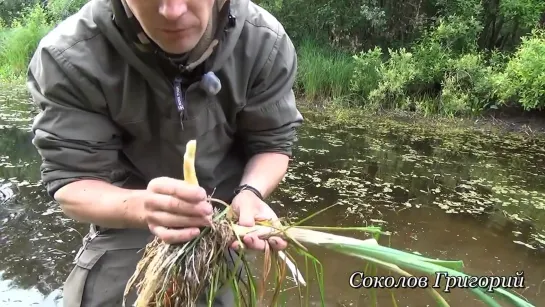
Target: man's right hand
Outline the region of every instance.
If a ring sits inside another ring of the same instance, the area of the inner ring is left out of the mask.
[[[181,180],[165,177],[160,177],[150,181],[147,187],[147,191],[144,202],[145,219],[151,232],[163,241],[170,244],[185,242],[195,238],[200,232],[199,227],[210,226],[212,222],[212,213],[213,207],[206,199],[206,192],[203,188],[193,185]]]

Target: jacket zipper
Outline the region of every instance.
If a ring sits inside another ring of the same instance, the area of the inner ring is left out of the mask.
[[[186,104],[183,90],[182,85],[182,81],[181,77],[177,76],[174,80],[173,85],[174,83],[174,97],[180,118],[180,123],[183,131],[184,128],[183,125],[183,122],[186,118],[186,112],[185,107],[186,109]]]

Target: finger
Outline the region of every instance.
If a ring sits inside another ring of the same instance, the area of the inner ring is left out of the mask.
[[[269,221],[269,220],[273,222],[273,225],[275,222],[279,222],[279,220],[277,216],[272,210],[273,209],[265,208],[260,211],[261,212],[256,213],[254,219],[257,221]]]
[[[287,247],[287,242],[279,237],[271,237],[268,239],[269,245],[270,243],[271,248],[277,251],[286,249]]]
[[[242,226],[244,226],[251,227],[255,225],[255,213],[253,207],[254,206],[249,206],[245,208],[239,208],[239,219],[238,224]]]
[[[236,240],[229,246],[234,250],[237,251],[241,249],[242,245],[240,241]]]
[[[186,242],[194,238],[199,235],[200,231],[198,228],[171,229],[166,228],[161,226],[150,225],[149,227],[151,232],[158,237],[163,241],[168,244],[172,244],[177,243]]]
[[[199,217],[211,215],[213,211],[213,207],[210,203],[206,201],[202,201],[194,203],[190,203],[170,195],[156,194],[151,193],[146,197],[145,204],[146,208],[150,211],[160,211],[169,212],[175,214],[192,216]]]
[[[243,242],[247,248],[260,251],[264,251],[265,249],[265,244],[267,244],[268,243],[264,240],[260,239],[255,235],[250,234],[243,237]]]
[[[199,227],[212,226],[212,216],[210,215],[201,217],[187,216],[177,215],[162,211],[154,211],[147,215],[146,220],[148,224],[159,225],[166,227],[173,228]]]
[[[259,227],[255,230],[250,231],[252,232],[247,233],[247,235],[251,235],[264,240],[269,237],[273,235],[278,233],[278,231],[273,228],[269,227]]]
[[[282,224],[278,218],[265,215],[257,215],[254,219],[255,221],[262,222],[266,222],[267,225],[271,224],[270,225],[271,227],[275,229],[282,228]]]
[[[171,195],[189,202],[195,202],[204,201],[206,198],[206,191],[202,187],[195,185],[190,184],[185,181],[167,177],[161,177],[153,179],[149,182],[148,186],[148,190],[158,194]]]
[[[264,214],[257,214],[259,215],[255,215],[254,220],[257,221],[266,221],[270,219],[271,219],[271,218]]]

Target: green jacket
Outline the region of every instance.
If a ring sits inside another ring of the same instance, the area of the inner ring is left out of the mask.
[[[192,139],[197,139],[196,170],[201,186],[218,198],[229,198],[240,181],[246,162],[252,155],[263,152],[278,152],[291,156],[297,128],[302,124],[303,118],[297,109],[292,88],[296,73],[297,59],[293,45],[281,24],[268,12],[247,0],[231,1],[230,8],[235,22],[227,25],[218,46],[198,76],[187,77],[181,81],[186,105],[181,117],[176,105],[174,75],[163,72],[155,61],[157,56],[138,51],[113,19],[113,11],[109,0],[92,0],[77,13],[64,21],[42,39],[29,65],[28,87],[32,97],[41,111],[33,123],[33,142],[43,159],[41,169],[43,181],[51,197],[62,186],[82,178],[95,178],[129,188],[144,188],[151,179],[161,176],[183,178],[182,162],[186,142]],[[215,95],[203,90],[199,77],[211,70],[221,80],[222,90]]]

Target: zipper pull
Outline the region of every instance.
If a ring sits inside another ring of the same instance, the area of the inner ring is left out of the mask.
[[[180,117],[180,122],[182,126],[182,130],[183,128],[183,121],[185,118],[185,100],[183,96],[182,83],[182,82],[181,78],[177,77],[176,77],[174,81],[174,97]]]

